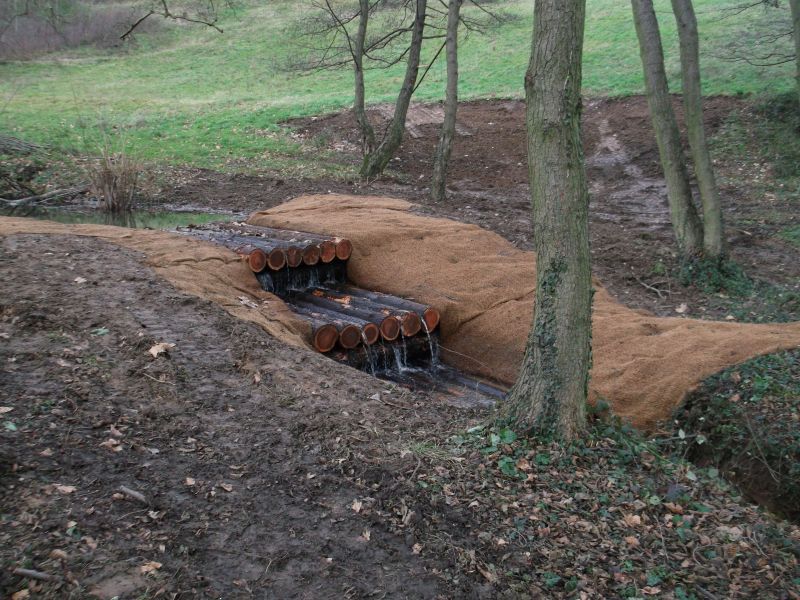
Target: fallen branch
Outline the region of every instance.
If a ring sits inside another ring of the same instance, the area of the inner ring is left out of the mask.
[[[73,197],[86,192],[90,189],[88,184],[83,184],[75,187],[56,190],[42,194],[14,200],[10,199],[0,198],[0,202],[4,203],[8,207],[14,208],[29,204],[33,204]]]
[[[148,501],[144,495],[140,493],[125,486],[119,486],[118,491],[128,497],[144,504],[149,505]]]
[[[43,146],[29,142],[10,136],[0,135],[0,154],[30,154],[42,149]]]
[[[57,579],[56,577],[47,573],[39,571],[29,569],[21,568],[16,568],[13,570],[13,574],[18,576],[41,581],[52,581]]]
[[[635,280],[639,283],[645,288],[655,292],[660,297],[658,298],[664,299],[664,295],[663,291],[658,289],[653,286],[648,284],[637,277],[635,277]]]

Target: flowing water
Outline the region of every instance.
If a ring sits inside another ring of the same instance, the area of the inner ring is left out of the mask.
[[[423,317],[421,320],[427,338],[430,354],[431,368],[435,369],[440,366],[439,353],[439,345],[438,340],[434,340],[426,322]]]

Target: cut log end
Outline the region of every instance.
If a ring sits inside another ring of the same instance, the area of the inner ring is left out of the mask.
[[[315,245],[308,245],[303,251],[302,259],[304,264],[311,266],[315,265],[319,262],[320,258],[320,250],[319,246]]]
[[[273,249],[269,254],[267,260],[268,265],[272,270],[277,271],[283,268],[287,263],[287,256],[283,249]]]
[[[389,316],[381,321],[379,328],[380,328],[381,336],[388,341],[393,341],[397,339],[401,332],[401,325],[400,320],[393,316]]]
[[[363,327],[362,334],[364,343],[370,346],[374,344],[379,340],[380,336],[380,330],[376,324],[372,323],[366,323]]]
[[[326,324],[315,329],[313,333],[313,345],[319,352],[326,353],[334,348],[339,338],[339,333],[336,328],[336,327],[330,324]]]
[[[339,342],[343,348],[348,349],[356,348],[362,342],[362,333],[360,328],[355,325],[346,325],[339,333]]]
[[[402,332],[405,337],[411,337],[419,333],[422,328],[422,324],[421,320],[417,314],[413,312],[406,312],[401,317]]]
[[[423,317],[428,334],[432,332],[438,327],[440,320],[440,315],[439,311],[432,307],[429,307],[424,310]]]
[[[287,263],[290,268],[295,268],[302,264],[303,260],[303,252],[298,248],[294,246],[290,246],[290,247],[286,249],[286,253]]]
[[[337,251],[336,244],[331,241],[327,240],[323,241],[319,244],[320,252],[320,258],[322,262],[327,264],[334,260],[337,256]]]
[[[338,239],[336,242],[336,258],[343,260],[347,260],[351,256],[353,249],[353,245],[349,239]]]
[[[255,249],[246,256],[247,264],[254,273],[258,273],[262,271],[266,268],[268,258],[265,252],[260,249]]]

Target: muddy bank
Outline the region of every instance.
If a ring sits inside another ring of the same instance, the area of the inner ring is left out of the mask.
[[[381,492],[397,457],[396,436],[424,437],[465,421],[469,412],[441,409],[440,400],[420,392],[408,398],[389,385],[307,351],[281,344],[256,326],[234,318],[215,305],[173,289],[140,262],[142,255],[103,241],[71,236],[13,236],[0,243],[0,274],[8,291],[0,301],[0,348],[3,418],[2,443],[2,504],[7,517],[0,538],[4,565],[29,565],[63,579],[63,585],[44,584],[45,596],[139,597],[146,589],[190,596],[234,598],[266,593],[274,597],[368,597],[377,590],[392,597],[431,598],[448,590],[430,574],[439,561],[412,554],[414,539],[390,534],[380,520],[366,519],[350,508],[354,500]],[[18,589],[20,579],[3,568],[0,589],[7,593]],[[119,494],[121,485],[143,493],[149,505]],[[160,342],[175,346],[154,357],[147,351]],[[376,394],[403,410],[369,398]]]

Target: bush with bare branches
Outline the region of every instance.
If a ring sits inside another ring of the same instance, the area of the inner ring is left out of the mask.
[[[124,151],[114,152],[107,140],[101,150],[101,155],[99,159],[88,167],[88,174],[91,185],[91,191],[101,202],[102,207],[107,213],[120,214],[128,212],[134,208],[138,184],[141,172],[141,164]]]

